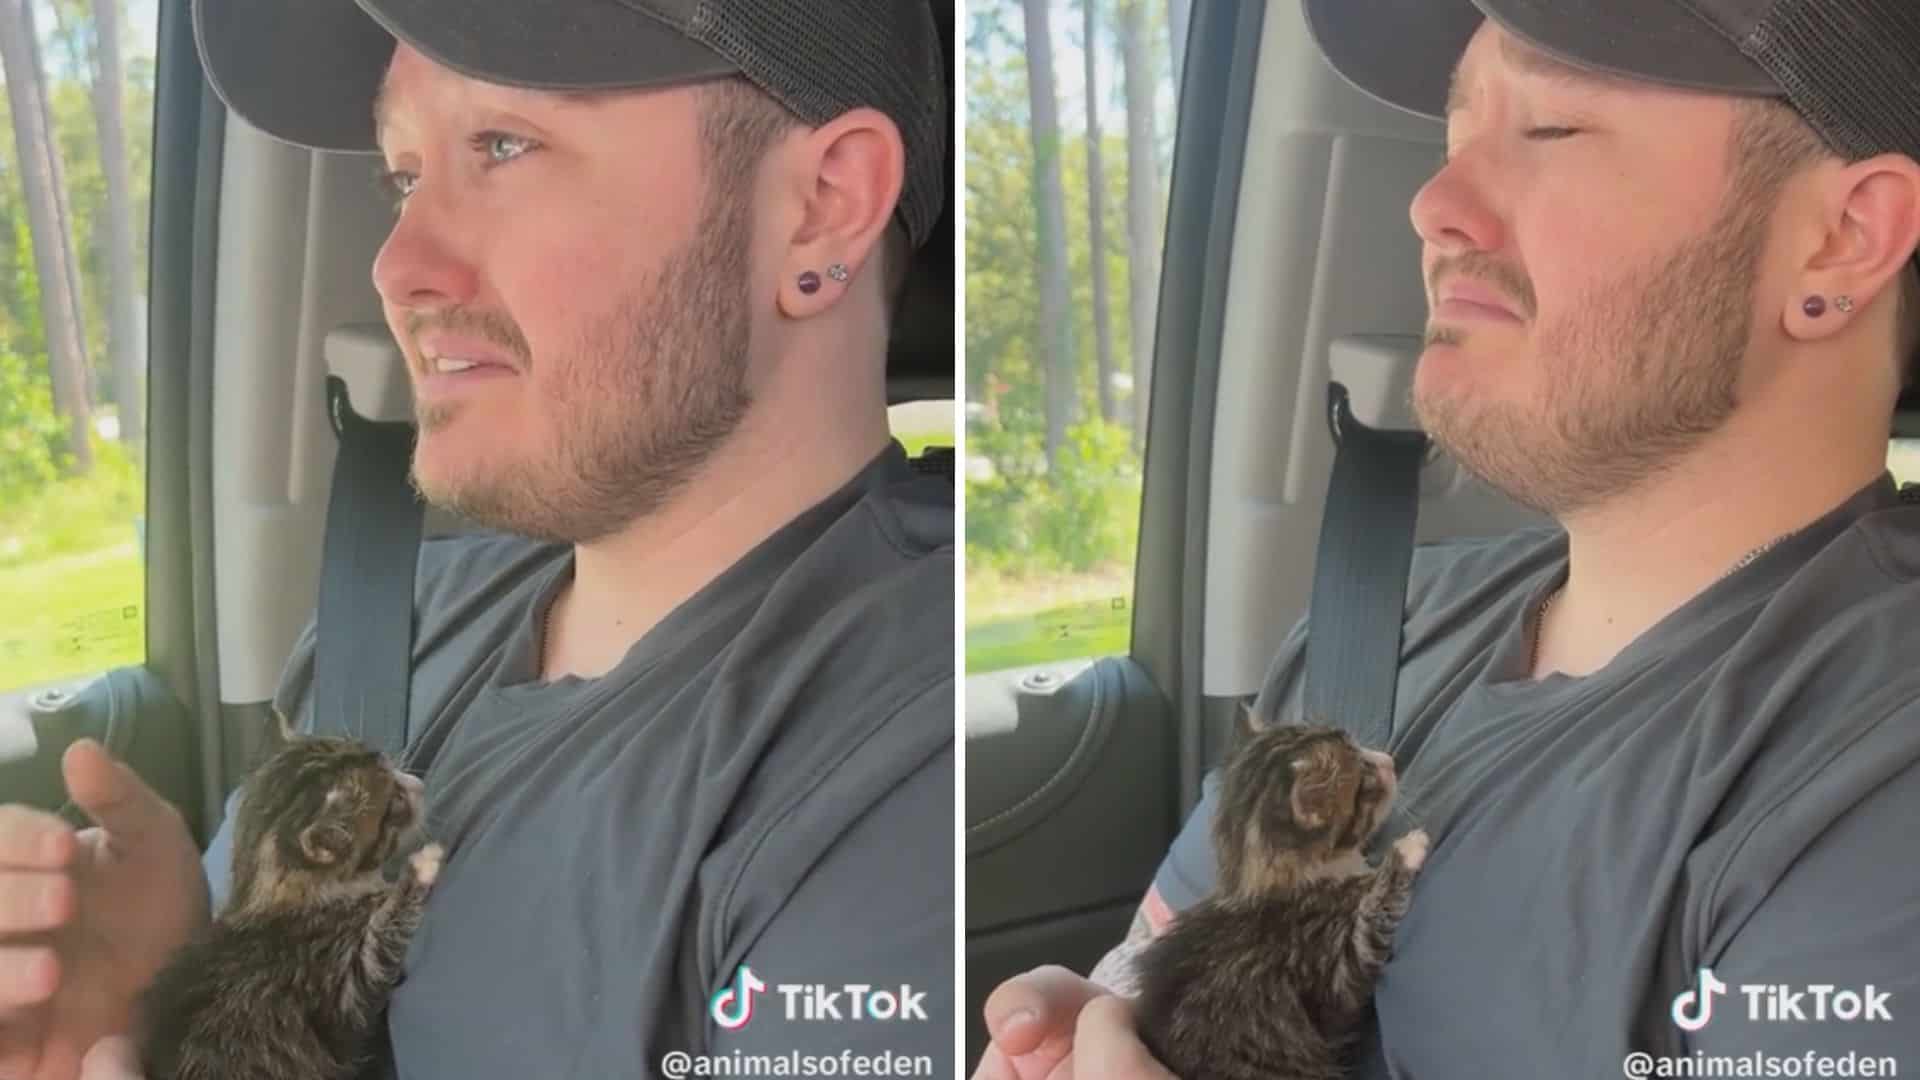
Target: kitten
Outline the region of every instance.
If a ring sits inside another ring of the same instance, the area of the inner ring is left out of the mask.
[[[292,735],[280,720],[282,746],[250,778],[235,819],[232,898],[208,930],[174,957],[143,998],[143,1059],[151,1080],[210,1080],[229,1077],[291,1080],[347,1080],[364,1067],[430,887],[439,872],[444,850],[433,843],[414,851],[394,882],[387,881],[382,866],[420,838],[422,784],[367,747],[349,739]]]
[[[1414,830],[1397,841],[1378,869],[1370,868],[1361,852],[1386,819],[1397,788],[1390,756],[1361,748],[1336,728],[1284,725],[1256,731],[1243,723],[1244,742],[1224,771],[1213,833],[1219,877],[1213,894],[1181,915],[1141,955],[1137,1012],[1142,1040],[1181,1080],[1338,1080],[1357,1034],[1429,844],[1425,831]]]

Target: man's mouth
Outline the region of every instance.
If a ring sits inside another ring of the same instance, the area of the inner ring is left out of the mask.
[[[443,331],[434,331],[420,336],[416,342],[424,376],[446,376],[478,371],[493,373],[513,373],[519,368],[510,354],[486,338]]]

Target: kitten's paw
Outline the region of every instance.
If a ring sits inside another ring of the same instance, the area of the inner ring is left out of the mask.
[[[1424,830],[1416,829],[1406,834],[1394,844],[1394,849],[1409,870],[1417,871],[1422,867],[1430,848],[1430,838]]]
[[[439,843],[430,843],[414,853],[409,859],[415,881],[424,886],[431,886],[435,881],[444,861],[444,848]]]

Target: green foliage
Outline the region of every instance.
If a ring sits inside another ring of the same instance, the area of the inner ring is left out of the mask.
[[[101,160],[99,130],[91,98],[93,24],[90,4],[70,0],[36,1],[36,18],[41,37],[52,134],[59,150],[70,219],[68,226],[81,283],[80,305],[92,401],[108,400],[114,385],[108,337],[109,272],[107,186]],[[0,219],[14,243],[0,246],[0,345],[22,356],[45,356],[38,282],[12,132],[9,97],[0,92]],[[155,68],[153,57],[135,51],[137,39],[122,10],[122,76],[121,101],[129,200],[133,213],[135,295],[146,296]]]
[[[1062,572],[1087,572],[1114,565],[1130,565],[1136,547],[1141,475],[1127,428],[1095,418],[1070,426],[1055,468],[1048,472],[1041,452],[1039,432],[987,427],[973,437],[969,452],[995,462],[993,472],[966,481],[968,563],[1011,576]]]
[[[1037,521],[1039,544],[1069,570],[1086,571],[1111,562],[1131,564],[1135,550],[1142,477],[1138,461],[1132,453],[1130,431],[1126,427],[1095,419],[1069,427],[1046,498],[1040,500]]]
[[[22,499],[0,499],[0,568],[30,565],[45,560],[69,557],[137,542],[136,521],[144,512],[144,485],[140,468],[122,445],[94,437],[95,470],[85,476],[57,479]]]
[[[0,345],[0,521],[9,516],[12,509],[26,504],[59,476],[65,452],[65,426],[54,410],[47,366],[43,360],[29,361]]]
[[[1076,3],[1054,0],[1055,58],[1061,122],[1057,152],[1066,212],[1065,237],[1071,324],[1061,336],[1040,325],[1040,243],[1022,8],[1018,0],[979,0],[968,5],[966,176],[966,391],[969,408],[966,478],[967,670],[976,671],[1126,651],[1131,624],[1127,595],[1137,538],[1142,466],[1132,447],[1132,333],[1128,285],[1133,244],[1128,222],[1130,128],[1115,26],[1121,7],[1103,3],[1093,42],[1084,41]],[[1101,418],[1092,294],[1091,227],[1102,231],[1111,313],[1114,417]],[[1104,215],[1097,225],[1090,223],[1082,53],[1089,45],[1098,51]],[[1048,346],[1063,338],[1071,342],[1071,415],[1053,463],[1046,460]],[[1167,90],[1164,3],[1147,7],[1155,82]],[[1172,132],[1171,116],[1157,103],[1162,137]],[[1150,155],[1165,170],[1170,142]]]

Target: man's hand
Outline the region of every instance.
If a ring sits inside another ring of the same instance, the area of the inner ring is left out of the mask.
[[[61,762],[68,792],[97,826],[76,832],[57,816],[19,805],[0,806],[0,1080],[77,1080],[83,1058],[103,1037],[130,1032],[138,997],[171,956],[209,917],[208,891],[193,840],[180,814],[95,742],[83,739],[70,747]],[[87,1080],[124,1075],[125,1054],[118,1043],[111,1043],[88,1061]]]
[[[1133,1016],[1127,1001],[1064,968],[1048,965],[1002,983],[987,1000],[984,1011],[992,1041],[973,1076],[975,1080],[1178,1080],[1156,1062],[1137,1036]]]

